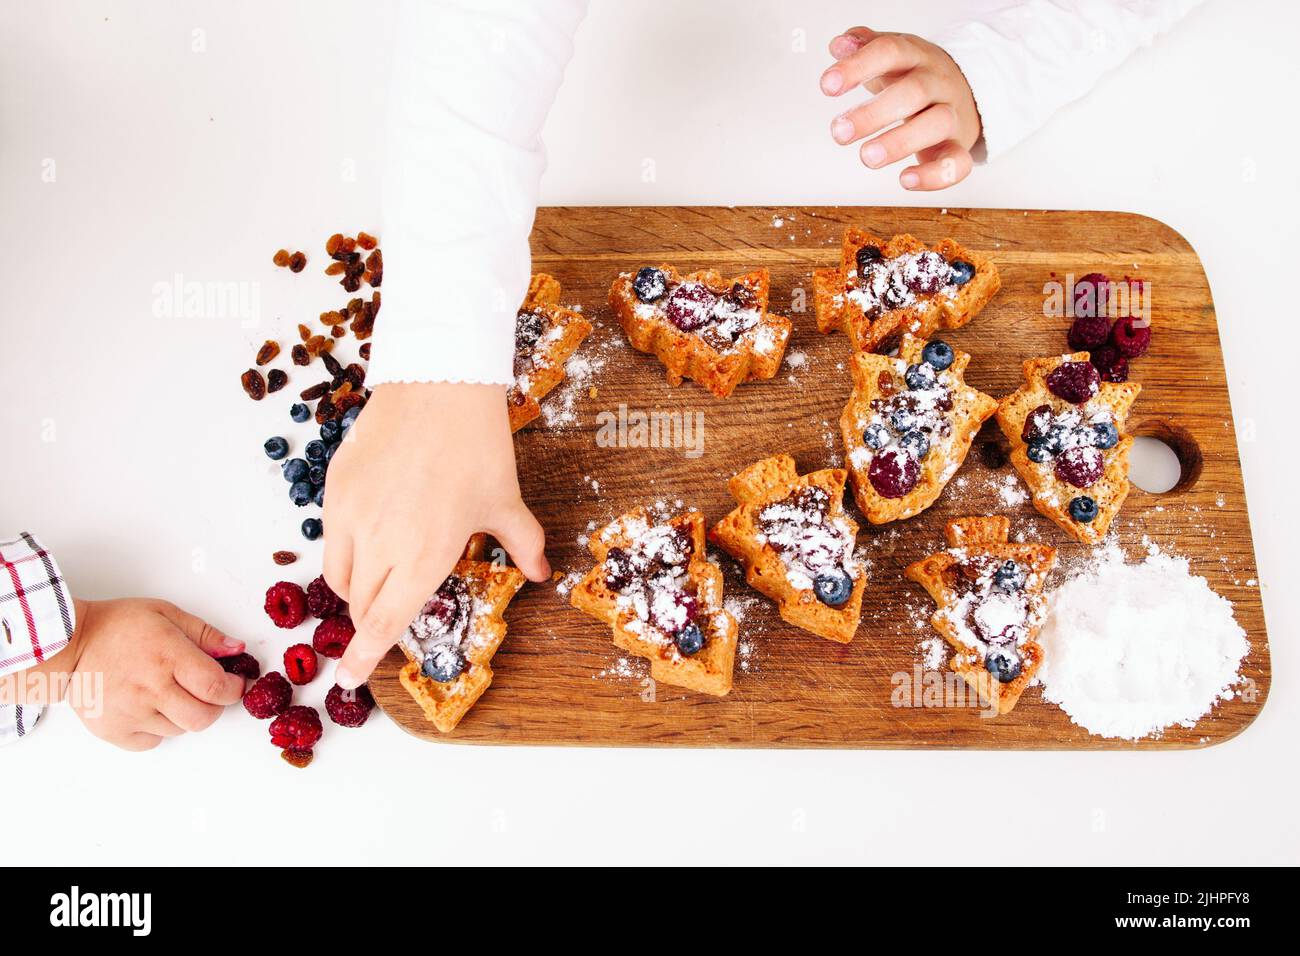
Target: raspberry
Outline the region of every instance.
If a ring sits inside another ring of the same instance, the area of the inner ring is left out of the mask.
[[[296,768],[303,769],[310,765],[314,757],[314,751],[310,749],[293,749],[287,748],[281,751],[281,757],[288,763]]]
[[[353,691],[347,691],[336,684],[329,691],[325,700],[325,709],[332,722],[344,727],[359,727],[364,724],[375,705],[375,701],[367,685],[361,685]]]
[[[1109,278],[1103,273],[1090,273],[1079,278],[1074,285],[1074,315],[1079,316],[1104,316],[1107,312],[1108,306]]]
[[[284,662],[285,672],[290,682],[296,685],[305,685],[315,678],[318,671],[318,661],[316,653],[311,646],[304,643],[300,643],[290,646],[284,653]]]
[[[1130,316],[1116,320],[1111,332],[1111,339],[1122,356],[1129,358],[1135,358],[1145,354],[1149,349],[1151,337],[1150,325],[1138,317]]]
[[[903,497],[915,487],[920,475],[920,465],[915,457],[900,448],[889,448],[874,456],[868,469],[868,477],[872,486],[882,497],[891,499]]]
[[[280,581],[267,590],[264,607],[267,614],[277,627],[288,629],[298,626],[307,618],[307,596],[301,587],[295,583]]]
[[[1103,345],[1109,340],[1111,333],[1111,324],[1108,318],[1102,314],[1098,316],[1079,316],[1070,327],[1068,334],[1068,341],[1070,348],[1074,351],[1091,351]]]
[[[289,705],[292,694],[292,687],[280,672],[271,671],[254,683],[243,696],[244,708],[256,719],[270,719],[283,713]]]
[[[328,658],[337,659],[342,657],[355,632],[353,623],[348,615],[338,615],[322,621],[315,630],[312,644],[316,651]]]
[[[218,659],[218,662],[226,673],[237,674],[247,679],[256,680],[260,675],[260,663],[247,652]]]
[[[1091,355],[1091,363],[1098,371],[1102,380],[1107,382],[1120,383],[1127,381],[1129,372],[1128,361],[1119,351],[1115,345],[1109,343],[1104,345]]]
[[[1076,404],[1082,404],[1098,393],[1100,377],[1096,369],[1088,362],[1063,362],[1046,377],[1046,386],[1051,393],[1064,400]]]
[[[322,575],[311,582],[307,589],[307,605],[310,612],[315,618],[324,619],[338,614],[343,610],[344,602],[331,589]]]
[[[1035,408],[1026,418],[1022,430],[1022,440],[1027,443],[1045,438],[1053,421],[1052,407],[1046,403]]]
[[[701,283],[682,283],[669,295],[665,308],[667,317],[672,324],[682,331],[692,331],[708,323],[718,298],[711,290]]]
[[[1061,453],[1056,460],[1055,474],[1058,479],[1080,488],[1088,488],[1101,478],[1104,468],[1103,454],[1097,449],[1089,446],[1074,446]]]
[[[272,744],[279,748],[297,751],[311,750],[322,734],[322,723],[315,708],[302,705],[297,705],[288,708],[270,724],[269,731]]]

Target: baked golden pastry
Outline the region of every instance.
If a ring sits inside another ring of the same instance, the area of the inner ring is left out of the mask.
[[[550,275],[538,273],[532,276],[528,293],[516,316],[514,368],[515,381],[507,393],[509,418],[512,434],[541,415],[540,401],[565,378],[565,365],[592,329],[590,322],[580,313],[560,306],[561,285]]]

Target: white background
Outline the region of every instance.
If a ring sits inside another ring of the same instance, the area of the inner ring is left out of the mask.
[[[314,767],[291,770],[267,743],[265,727],[234,708],[210,731],[135,757],[94,741],[68,710],[55,710],[35,737],[0,753],[4,863],[391,861],[474,861],[1300,863],[1296,800],[1297,689],[1293,370],[1297,176],[1295,4],[1216,1],[1202,8],[1003,160],[933,200],[934,205],[1127,209],[1164,219],[1192,241],[1209,271],[1224,340],[1273,653],[1274,685],[1262,717],[1239,739],[1205,751],[1142,754],[782,752],[476,748],[422,744],[379,716],[360,732],[328,727]],[[269,266],[278,245],[316,255],[326,234],[376,225],[376,145],[388,28],[372,3],[61,2],[32,6],[4,0],[0,53],[0,245],[9,278],[0,323],[0,528],[39,532],[81,596],[164,595],[238,635],[266,662],[285,644],[259,610],[274,547],[298,546],[297,520],[259,447],[287,403],[248,403],[235,381],[256,344],[337,299],[315,265],[298,278]],[[927,204],[896,187],[896,171],[869,172],[826,134],[834,108],[816,89],[827,39],[852,24],[932,34],[966,4],[899,2],[595,2],[546,133],[552,158],[543,193],[546,203]],[[258,283],[262,325],[248,330],[232,319],[154,315],[155,285],[180,273],[189,281]],[[645,124],[655,124],[656,183],[641,182]],[[806,31],[808,52],[792,51],[793,30]],[[298,578],[320,562],[308,545]],[[972,828],[990,839],[953,839]]]

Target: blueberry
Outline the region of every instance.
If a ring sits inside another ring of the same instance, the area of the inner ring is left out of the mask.
[[[320,425],[320,437],[327,445],[337,440],[341,433],[341,424],[336,420],[328,420]]]
[[[306,404],[300,403],[294,403],[290,409],[290,414],[293,421],[299,423],[306,422],[311,416],[311,410]]]
[[[292,484],[289,491],[290,500],[298,507],[302,507],[310,503],[313,497],[313,487],[309,481],[303,480]]]
[[[1014,560],[1008,560],[999,566],[994,575],[993,582],[996,587],[1003,591],[1013,592],[1021,590],[1026,584],[1026,574]]]
[[[1049,461],[1055,456],[1045,439],[1037,439],[1028,443],[1026,449],[1026,454],[1030,461],[1038,463],[1043,463]]]
[[[973,278],[976,272],[974,265],[963,260],[955,260],[950,263],[949,281],[958,286],[963,286]]]
[[[306,461],[300,458],[295,458],[285,462],[281,469],[285,480],[291,484],[302,481],[307,477],[310,467]]]
[[[935,340],[926,344],[922,353],[922,360],[937,372],[942,372],[951,366],[955,358],[955,353],[951,346],[941,340]]]
[[[347,431],[356,420],[361,412],[361,406],[353,406],[344,413],[340,421],[342,431]]]
[[[322,464],[312,465],[309,470],[307,479],[313,486],[317,485],[321,485],[325,482],[326,474],[326,467]]]
[[[305,448],[305,456],[309,462],[318,462],[323,460],[326,452],[326,443],[316,438],[316,440],[309,441]]]
[[[866,446],[873,450],[879,450],[887,445],[892,437],[888,427],[878,422],[868,425],[863,434],[863,440]]]
[[[1062,424],[1053,424],[1041,439],[1053,455],[1058,454],[1065,449],[1067,440],[1071,435],[1074,429]]]
[[[926,390],[931,388],[935,385],[937,378],[937,373],[934,367],[928,364],[912,364],[907,369],[904,376],[907,387],[911,390]]]
[[[269,459],[279,461],[287,456],[289,449],[288,442],[282,437],[277,436],[269,439],[264,443],[264,450]]]
[[[1109,449],[1115,447],[1119,440],[1119,434],[1115,425],[1110,421],[1093,424],[1094,433],[1093,442],[1098,449]]]
[[[319,507],[323,507],[324,499],[325,485],[323,483],[314,486],[313,493],[313,503]]]
[[[680,653],[685,656],[692,656],[703,648],[705,639],[700,627],[694,623],[689,623],[674,636],[674,641]]]
[[[1022,668],[1022,660],[1014,650],[994,650],[987,654],[985,661],[986,670],[1000,683],[1008,683],[1014,680],[1020,675]]]
[[[667,279],[664,273],[659,269],[650,267],[642,267],[637,273],[633,281],[633,288],[639,300],[646,303],[651,303],[662,297],[667,290]]]
[[[309,518],[304,520],[301,527],[301,531],[305,539],[310,540],[315,540],[321,537],[323,530],[323,526],[321,520],[317,518]]]
[[[870,263],[874,262],[882,258],[882,252],[879,247],[872,245],[867,245],[860,248],[857,252],[855,258],[858,270],[860,274],[866,272]]]
[[[914,411],[905,405],[897,405],[890,414],[890,422],[894,429],[900,433],[904,433],[914,428],[917,423],[917,417]]]
[[[341,444],[341,442],[337,441],[329,445],[327,448],[324,460],[327,467],[331,461]]]
[[[445,683],[455,680],[464,671],[466,664],[466,658],[459,648],[449,645],[440,645],[434,649],[428,657],[423,661],[421,669],[423,676],[436,682]]]
[[[814,581],[814,591],[817,598],[823,603],[831,607],[839,608],[845,605],[851,597],[853,589],[853,581],[847,573],[839,568],[819,574]]]
[[[899,440],[899,445],[907,451],[918,461],[924,461],[930,450],[930,441],[924,432],[918,429],[914,429],[903,434]]]
[[[1069,506],[1069,513],[1074,520],[1081,523],[1089,523],[1095,519],[1099,510],[1094,499],[1084,494],[1071,499]]]

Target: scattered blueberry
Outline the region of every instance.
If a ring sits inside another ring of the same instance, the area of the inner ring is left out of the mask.
[[[906,450],[918,461],[924,461],[930,450],[930,441],[924,432],[919,429],[914,429],[903,434],[899,439],[899,445]]]
[[[314,493],[313,488],[310,482],[305,480],[293,482],[289,491],[289,496],[294,505],[301,507],[305,506],[311,502]]]
[[[277,436],[269,439],[264,443],[264,449],[267,456],[272,460],[281,460],[287,456],[289,449],[288,442],[282,437]]]
[[[927,363],[910,365],[905,372],[905,382],[910,390],[926,390],[931,388],[935,385],[937,378],[937,371],[933,366]]]
[[[893,409],[890,416],[891,425],[900,433],[904,433],[914,428],[917,423],[917,417],[914,411],[905,405],[900,404]]]
[[[922,354],[922,360],[937,372],[942,372],[951,366],[955,358],[955,353],[951,346],[941,340],[935,340],[928,343],[924,348]]]
[[[1093,424],[1094,435],[1094,446],[1100,449],[1109,449],[1115,447],[1119,440],[1119,434],[1115,425],[1110,421]]]
[[[342,431],[346,432],[352,425],[360,414],[362,410],[360,406],[354,406],[346,411],[343,415],[340,421]]]
[[[321,537],[323,530],[323,526],[321,520],[317,518],[308,518],[303,521],[301,528],[303,536],[308,540],[315,540]]]
[[[291,484],[305,480],[308,474],[310,467],[306,461],[300,458],[295,458],[285,462],[281,469],[285,480]]]
[[[1038,439],[1028,443],[1026,449],[1026,454],[1030,461],[1037,463],[1044,463],[1049,461],[1055,456],[1046,440]]]
[[[973,264],[962,260],[955,260],[950,263],[949,281],[958,286],[963,286],[973,278],[976,270]]]
[[[334,442],[340,437],[341,431],[341,424],[336,420],[328,420],[320,425],[320,437],[327,445]]]
[[[1069,512],[1072,518],[1081,523],[1089,523],[1096,518],[1099,509],[1094,499],[1085,495],[1080,495],[1072,499],[1069,505]]]
[[[863,440],[866,446],[873,450],[879,450],[887,445],[891,439],[891,434],[888,428],[879,422],[868,425],[863,434]]]
[[[818,574],[814,581],[814,591],[817,598],[823,603],[831,607],[838,608],[844,606],[851,597],[853,589],[853,582],[850,576],[840,568]]]
[[[325,485],[323,483],[314,486],[313,497],[313,503],[319,507],[323,507],[324,499]]]
[[[467,663],[465,657],[458,647],[447,645],[441,645],[434,650],[423,662],[421,669],[422,674],[429,679],[441,683],[446,683],[456,679],[463,671]]]
[[[633,281],[633,288],[638,298],[643,302],[650,303],[656,301],[664,295],[667,289],[667,280],[665,275],[661,270],[650,267],[643,267],[637,273]]]
[[[312,465],[309,470],[307,479],[313,485],[321,485],[325,482],[326,474],[326,467],[322,464]]]
[[[680,653],[685,656],[692,656],[703,648],[705,639],[700,627],[694,623],[690,623],[675,635],[674,641]]]
[[[318,462],[324,459],[326,448],[324,441],[317,439],[309,442],[305,448],[305,456],[309,462]]]
[[[985,658],[985,668],[999,683],[1008,683],[1014,680],[1020,675],[1022,668],[1022,662],[1018,654],[1009,650],[993,650]]]
[[[867,245],[860,248],[857,252],[855,258],[859,273],[864,273],[867,271],[869,264],[882,258],[882,252],[879,247],[872,245]]]
[[[993,581],[994,585],[1001,590],[1012,592],[1021,590],[1026,584],[1026,575],[1022,568],[1013,560],[1007,560],[995,571]]]
[[[299,423],[306,422],[311,416],[311,410],[306,404],[300,403],[294,403],[290,409],[290,414],[293,421]]]
[[[328,446],[324,460],[327,467],[342,443],[341,442],[336,441]]]

